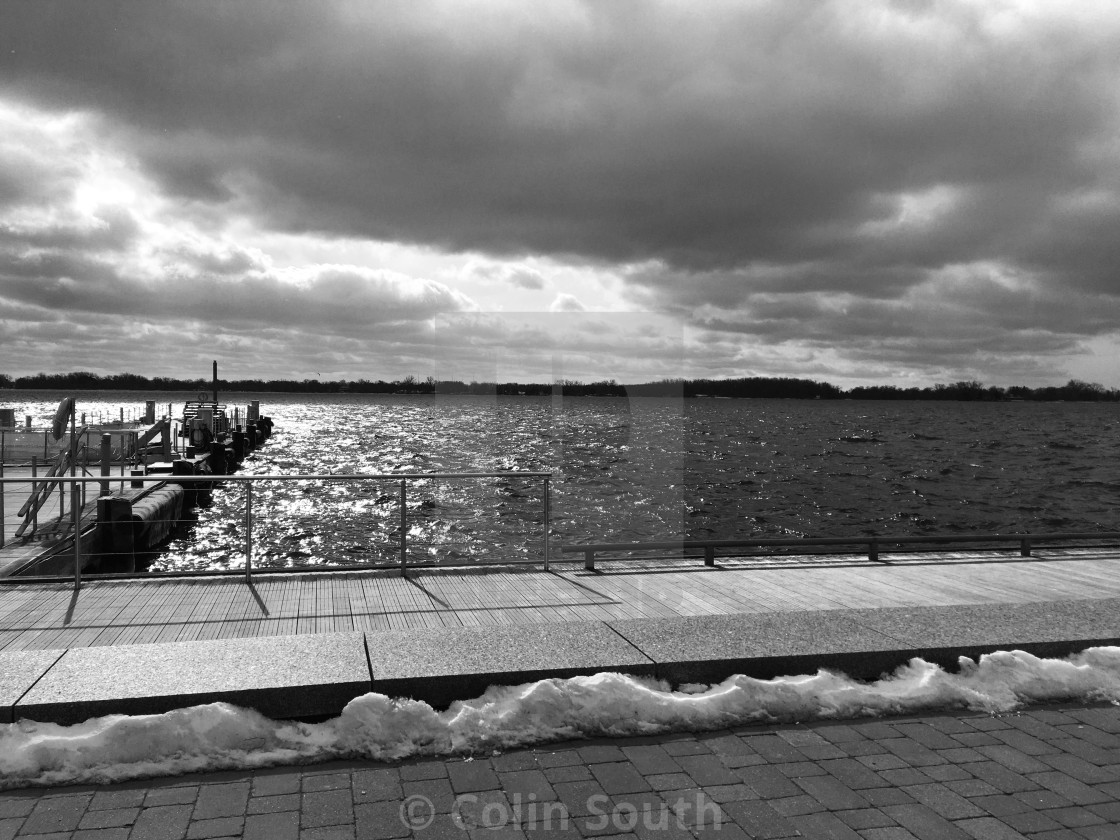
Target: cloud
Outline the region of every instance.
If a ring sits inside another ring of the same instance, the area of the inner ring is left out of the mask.
[[[158,296],[184,316],[233,324],[334,325],[347,338],[360,327],[477,307],[471,282],[523,292],[557,291],[551,309],[579,309],[590,293],[566,287],[541,265],[590,267],[614,279],[633,305],[682,318],[729,371],[747,361],[745,342],[764,342],[781,359],[848,370],[878,359],[876,370],[940,372],[965,362],[957,343],[969,343],[976,365],[1024,371],[1033,352],[1047,376],[1086,341],[1115,335],[1120,214],[1120,13],[1114,3],[1091,0],[1068,7],[1031,2],[841,0],[681,3],[512,2],[379,4],[238,2],[97,3],[57,0],[6,8],[0,44],[0,249],[5,296],[23,305],[143,314]],[[431,279],[410,267],[332,264],[321,252],[342,241],[373,241],[461,257],[467,268]],[[316,259],[277,261],[235,230],[318,241]],[[221,307],[164,287],[162,271],[227,300]],[[694,366],[717,364],[697,353]]]
[[[575,296],[568,293],[559,293],[550,305],[549,311],[554,312],[582,312],[587,310],[587,307]]]

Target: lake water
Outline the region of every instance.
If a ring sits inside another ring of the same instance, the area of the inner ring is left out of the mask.
[[[550,471],[552,543],[736,537],[1120,530],[1120,404],[905,402],[424,396],[247,394],[222,396],[232,406],[256,399],[277,425],[272,439],[245,462],[242,472],[315,474]],[[254,488],[254,564],[279,566],[393,562],[400,556],[400,490],[397,481],[261,484]],[[436,562],[539,559],[543,546],[541,481],[509,477],[481,480],[435,480],[409,484],[407,502],[409,558]],[[244,488],[232,485],[218,490],[192,530],[173,541],[156,570],[238,567],[243,563]],[[185,395],[101,393],[79,397],[79,410],[113,412],[148,398],[181,411]],[[58,399],[7,391],[3,402],[48,423]]]

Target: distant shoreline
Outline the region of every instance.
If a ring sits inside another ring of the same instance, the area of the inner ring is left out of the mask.
[[[1120,390],[1072,379],[1064,385],[1033,388],[1025,386],[986,386],[975,380],[921,387],[861,386],[845,390],[826,382],[785,377],[756,377],[721,379],[668,379],[650,383],[619,384],[614,380],[587,382],[564,380],[554,383],[516,383],[466,382],[456,380],[418,379],[412,376],[389,382],[381,380],[217,380],[218,392],[330,394],[367,394],[549,396],[559,393],[564,396],[716,398],[740,399],[757,398],[836,400],[1029,401],[1067,401],[1120,402]],[[133,374],[101,375],[81,372],[61,374],[42,374],[13,378],[0,373],[0,390],[102,391],[111,390],[202,393],[211,391],[215,383],[202,379],[184,380],[161,377],[149,378]]]

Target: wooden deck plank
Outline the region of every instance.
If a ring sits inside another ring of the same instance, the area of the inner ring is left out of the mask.
[[[575,565],[544,571],[538,568],[506,568],[494,570],[415,570],[407,580],[393,571],[260,575],[255,578],[255,596],[240,577],[88,580],[76,596],[67,584],[11,583],[0,589],[0,649],[63,647],[391,628],[406,629],[717,614],[875,607],[996,603],[1120,597],[1120,549],[1046,550],[1029,559],[968,553],[908,555],[902,562],[883,564],[854,563],[851,557],[728,560],[711,570],[695,563],[603,564],[602,573],[592,574]]]

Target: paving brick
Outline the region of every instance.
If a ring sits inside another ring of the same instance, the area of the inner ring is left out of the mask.
[[[765,800],[775,811],[786,817],[821,812],[826,810],[823,805],[807,794],[800,794],[796,796],[779,798],[772,798]]]
[[[810,796],[829,811],[858,809],[868,807],[868,800],[834,777],[826,775],[803,778],[795,780],[796,784]]]
[[[555,801],[557,796],[543,771],[536,769],[529,769],[512,772],[498,773],[502,788],[511,800],[515,796],[519,796],[526,801]]]
[[[740,776],[734,771],[726,767],[717,755],[697,755],[695,756],[677,756],[676,760],[682,770],[701,786],[734,784],[742,780]]]
[[[492,757],[491,762],[493,769],[497,772],[511,772],[523,770],[539,769],[535,754],[531,751],[518,751]]]
[[[991,733],[993,739],[1004,745],[1018,750],[1028,755],[1042,755],[1051,754],[1061,751],[1057,747],[1020,730],[1012,728]]]
[[[982,746],[975,749],[985,758],[998,763],[1012,771],[1022,774],[1037,772],[1044,772],[1052,768],[1032,756],[1006,744],[994,746]]]
[[[1080,756],[1068,754],[1057,754],[1040,756],[1040,763],[1046,763],[1042,770],[1055,769],[1087,784],[1097,784],[1118,781],[1118,773],[1110,767],[1104,767],[1098,766],[1086,760]]]
[[[976,732],[955,734],[952,736],[961,746],[970,747],[1003,743],[994,736],[995,733]]]
[[[207,840],[211,838],[217,838],[241,836],[244,825],[244,816],[201,819],[192,819],[187,831],[187,840]]]
[[[819,813],[800,816],[791,817],[789,821],[803,836],[825,840],[864,840],[859,834],[831,813]]]
[[[932,809],[945,818],[952,820],[973,817],[981,817],[986,815],[985,811],[965,798],[939,783],[933,784],[921,784],[902,788],[918,802]]]
[[[989,717],[984,717],[970,718],[969,722],[972,727],[980,731],[989,732],[1010,729],[1011,725],[1001,717],[993,716]]]
[[[93,798],[89,805],[90,811],[123,808],[135,808],[143,804],[146,792],[143,788],[109,791],[100,791],[94,794]]]
[[[1025,712],[1009,716],[1005,720],[1012,726],[1045,741],[1059,740],[1065,737],[1061,730],[1037,718],[1029,712]]]
[[[271,796],[275,795],[299,793],[301,788],[302,777],[299,773],[289,772],[261,775],[255,775],[251,783],[250,796]]]
[[[657,774],[644,777],[651,788],[658,791],[669,790],[680,790],[698,787],[694,781],[686,774],[680,773],[672,773],[670,774]]]
[[[864,789],[859,792],[865,797],[872,806],[877,807],[888,805],[909,804],[915,801],[903,790],[891,787]]]
[[[859,809],[836,811],[835,815],[851,828],[858,830],[892,826],[896,824],[894,820],[877,808],[861,808]]]
[[[246,816],[244,829],[243,840],[298,840],[300,833],[300,814],[296,812],[281,812]]]
[[[1046,812],[1048,816],[1067,828],[1075,828],[1103,824],[1108,821],[1084,807],[1075,807],[1052,809]]]
[[[692,790],[675,794],[666,794],[663,798],[675,816],[675,821],[690,828],[700,826],[717,827],[725,822],[730,822],[719,803],[713,800],[705,791]],[[643,795],[650,798],[651,808],[656,808],[652,793]],[[617,803],[621,800],[617,797],[611,797]],[[631,797],[622,797],[623,802]]]
[[[88,829],[80,829],[69,835],[70,840],[127,840],[129,833],[129,827],[109,827],[111,828]]]
[[[1042,811],[1028,811],[1018,814],[1011,814],[1000,817],[1001,821],[1018,831],[1025,834],[1034,834],[1045,831],[1057,830],[1063,828],[1060,824],[1048,816]]]
[[[873,770],[900,769],[910,767],[905,760],[889,752],[884,752],[879,754],[862,756],[855,759],[865,766]]]
[[[482,760],[456,762],[447,765],[448,776],[453,789],[456,793],[475,792],[500,788],[500,781],[488,761]]]
[[[1013,793],[1013,797],[1031,809],[1040,810],[1059,807],[1067,807],[1073,805],[1071,801],[1053,791],[1045,789]]]
[[[990,814],[997,817],[1001,817],[1008,814],[1021,813],[1031,810],[1030,806],[1014,796],[1003,794],[973,797],[970,801],[982,808]]]
[[[739,755],[753,755],[754,752],[741,737],[729,734],[716,737],[701,737],[698,741],[708,748],[712,752],[720,756]],[[623,750],[629,755],[628,749]]]
[[[651,790],[651,786],[639,772],[628,762],[594,764],[590,766],[591,772],[605,792],[609,795]]]
[[[557,795],[567,808],[568,812],[573,818],[587,816],[595,812],[595,803],[604,801],[608,798],[602,787],[596,782],[578,782],[558,783],[553,786]]]
[[[388,840],[408,836],[411,832],[401,814],[400,802],[370,802],[354,806],[355,818],[355,835],[366,840]]]
[[[859,732],[851,726],[844,724],[819,724],[812,726],[813,730],[819,734],[828,741],[833,744],[847,743],[866,740],[866,736]]]
[[[442,761],[426,761],[402,765],[398,770],[401,781],[418,781],[432,779],[444,778],[448,776],[447,763]]]
[[[349,773],[318,773],[314,774],[304,774],[302,781],[302,790],[306,793],[349,788],[351,781]]]
[[[1028,778],[1036,784],[1061,795],[1078,805],[1087,805],[1113,800],[1111,796],[1061,772],[1051,771],[1051,772],[1031,774]]]
[[[64,796],[39,799],[21,829],[23,835],[45,834],[58,832],[75,831],[92,797],[89,793],[80,795]]]
[[[1069,710],[1067,714],[1077,720],[1110,733],[1120,733],[1120,710],[1109,708],[1086,708],[1082,709]]]
[[[354,804],[377,801],[398,800],[402,798],[401,780],[398,771],[394,769],[362,769],[351,774],[351,790]],[[431,781],[442,777],[434,776]]]
[[[873,828],[860,831],[860,835],[867,840],[916,840],[915,835],[906,829],[899,826],[889,826],[891,827]]]
[[[673,773],[681,771],[681,767],[673,757],[660,746],[630,746],[622,748],[624,759],[630,761],[638,772],[644,775]],[[726,737],[739,741],[734,735]]]
[[[971,774],[960,766],[952,764],[945,764],[943,765],[927,766],[923,767],[921,771],[930,778],[939,782],[957,781],[972,778]]]
[[[776,735],[747,736],[744,739],[748,746],[756,753],[762,756],[771,763],[801,761],[807,760],[805,754],[795,747]]]
[[[915,767],[944,764],[946,760],[933,750],[910,738],[894,738],[882,742],[888,751],[902,759],[910,766]]]
[[[84,814],[78,826],[79,829],[97,829],[127,826],[131,826],[135,821],[141,809],[135,808],[113,808],[94,811],[90,810]]]
[[[404,782],[401,787],[402,793],[400,799],[421,797],[429,802],[435,813],[450,813],[453,809],[455,801],[455,794],[448,779],[444,778]],[[398,798],[386,798],[355,802],[355,807],[360,804],[368,804],[373,802],[384,801],[397,802]]]
[[[1095,804],[1086,806],[1089,810],[1111,822],[1120,825],[1120,802],[1112,801],[1110,802]]]
[[[705,787],[704,792],[714,801],[718,803],[733,801],[760,799],[759,795],[744,783],[730,785],[721,785]]]
[[[852,723],[852,729],[869,739],[879,741],[901,737],[899,732],[888,724],[879,721]]]
[[[186,834],[191,818],[192,806],[188,804],[178,804],[176,805],[166,805],[144,808],[139,814],[131,832],[130,840],[181,840]]]
[[[1020,774],[1016,773],[997,763],[989,760],[965,765],[961,765],[974,776],[987,782],[1004,793],[1010,793],[1035,789],[1041,786]]]
[[[977,840],[1026,840],[1023,834],[1005,823],[992,817],[975,818],[963,819],[955,823],[958,828]]]
[[[784,775],[792,779],[820,775],[826,775],[827,771],[822,768],[819,763],[811,761],[800,761],[773,765]]]
[[[723,806],[724,812],[754,840],[772,840],[776,838],[794,837],[800,834],[799,830],[784,817],[763,801],[730,802]]]
[[[27,795],[28,791],[17,791],[0,794],[0,819],[15,818],[22,818],[30,814],[38,800],[37,796]]]
[[[296,793],[291,793],[271,796],[252,797],[248,800],[246,814],[257,814],[274,813],[286,811],[300,811],[301,794]]]
[[[911,785],[917,785],[931,783],[933,780],[921,771],[914,768],[907,767],[905,768],[879,771],[879,775],[893,786],[900,787]]]
[[[244,815],[250,788],[250,782],[233,782],[221,784],[207,784],[200,787],[192,820],[201,820]]]
[[[593,778],[588,768],[582,765],[570,765],[572,766],[553,767],[545,768],[542,772],[551,784],[562,782],[589,780]]]
[[[610,762],[616,763],[628,760],[620,747],[608,745],[595,745],[579,749],[579,753],[581,761],[586,764],[590,764]]]
[[[453,817],[457,814],[461,823],[469,829],[481,828],[498,829],[514,824],[521,824],[522,814],[515,811],[504,792],[499,790],[492,790],[462,795],[457,800]]]
[[[821,761],[818,766],[830,775],[836,778],[853,790],[886,786],[886,782],[878,774],[856,759],[848,758]]]
[[[695,740],[686,740],[674,742],[664,744],[663,747],[667,753],[674,756],[681,755],[692,755],[705,754],[711,752],[705,744]]]
[[[968,779],[949,781],[942,783],[949,789],[958,794],[967,798],[990,795],[999,795],[1000,791],[988,783],[982,780],[973,778]]]
[[[850,757],[857,757],[873,755],[886,754],[887,750],[881,745],[881,742],[872,740],[865,740],[861,741],[848,742],[836,745],[841,749]]]
[[[934,728],[926,723],[897,723],[893,725],[901,734],[934,751],[954,748],[959,745],[951,736]]]
[[[765,799],[788,796],[795,796],[802,793],[801,789],[773,767],[765,766],[738,768],[735,772],[743,782]]]
[[[331,789],[304,793],[302,797],[300,826],[309,828],[354,823],[353,803],[350,789],[348,784],[344,789]]]
[[[902,805],[884,806],[881,810],[921,840],[965,840],[969,836],[930,808],[919,803]]]

